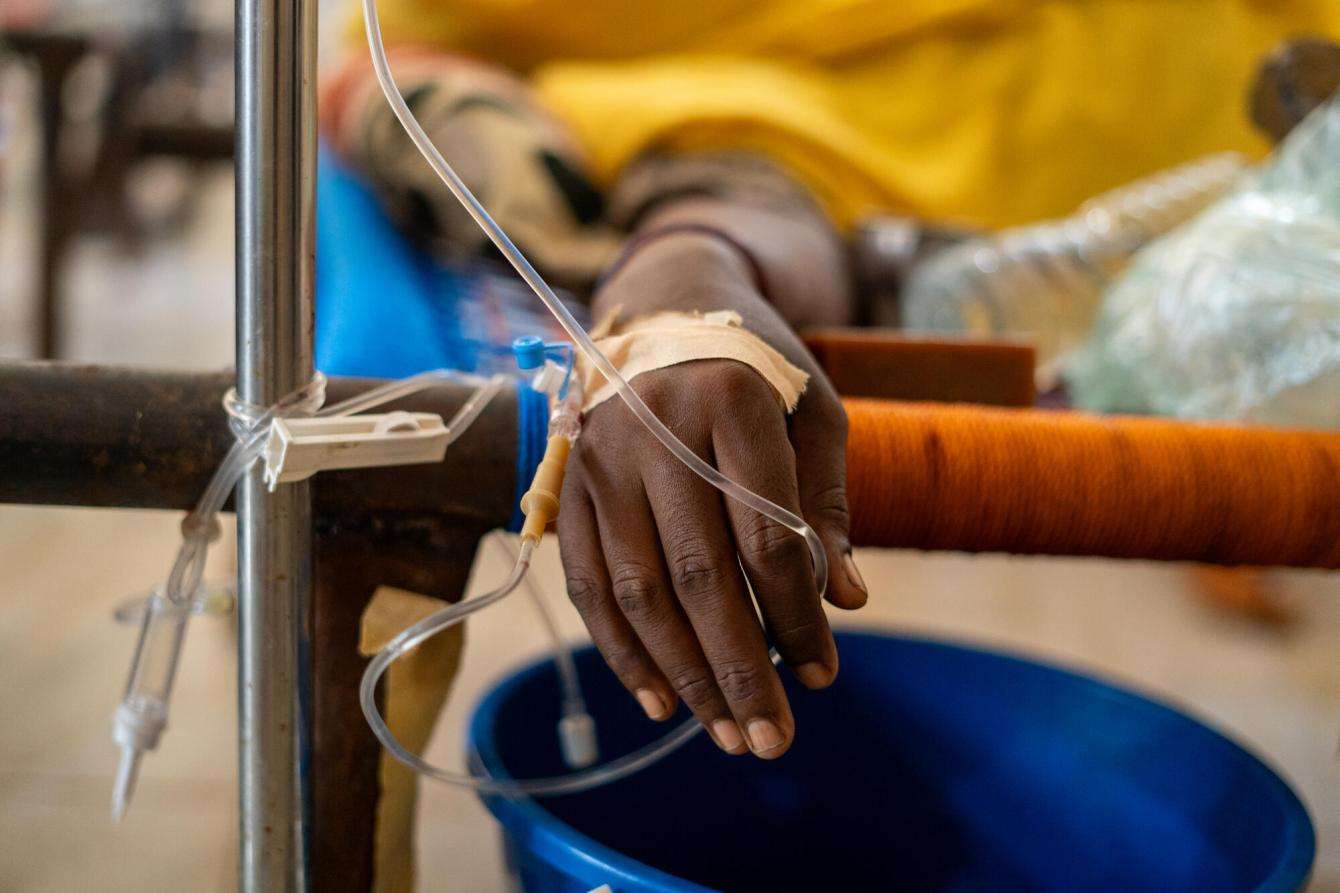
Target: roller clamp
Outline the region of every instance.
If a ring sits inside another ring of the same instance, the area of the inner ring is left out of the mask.
[[[317,418],[281,418],[273,420],[264,454],[264,480],[272,492],[278,484],[306,479],[321,470],[364,468],[440,462],[444,457],[449,434],[441,417],[437,414],[397,411],[389,413]]]

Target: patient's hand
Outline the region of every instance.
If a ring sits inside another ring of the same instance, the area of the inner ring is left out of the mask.
[[[794,734],[794,721],[745,585],[752,586],[768,635],[797,679],[812,689],[830,685],[838,669],[837,651],[816,590],[811,559],[803,538],[725,497],[676,460],[615,398],[591,411],[568,467],[558,528],[569,593],[607,662],[652,718],[667,718],[681,697],[725,751],[773,758],[785,752]],[[642,374],[631,383],[653,410],[690,448],[757,493],[803,516],[823,540],[829,563],[827,598],[841,608],[864,605],[866,590],[850,557],[845,482],[846,419],[836,395],[791,331],[755,289],[747,266],[730,245],[710,235],[675,234],[645,244],[598,294],[595,310],[622,305],[627,313],[733,308],[746,324],[814,376],[795,413],[786,418],[770,385],[747,366],[731,360],[696,361]]]

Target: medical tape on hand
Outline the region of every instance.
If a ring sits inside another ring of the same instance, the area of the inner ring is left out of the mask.
[[[740,315],[734,311],[724,310],[702,313],[663,312],[616,323],[617,309],[591,332],[597,345],[627,380],[643,373],[691,361],[720,359],[735,360],[750,367],[771,385],[784,412],[791,413],[806,388],[809,376],[761,338],[743,327]],[[616,394],[616,390],[595,367],[578,354],[576,368],[587,396],[582,409],[587,412]]]

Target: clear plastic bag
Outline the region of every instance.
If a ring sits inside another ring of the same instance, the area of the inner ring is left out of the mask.
[[[901,298],[905,324],[911,329],[1025,337],[1037,352],[1039,385],[1045,389],[1053,384],[1057,360],[1080,344],[1093,323],[1106,284],[1121,271],[1138,249],[1173,229],[1234,188],[1247,169],[1243,158],[1230,153],[1205,157],[1090,199],[1069,217],[1020,227],[964,241],[940,252],[913,270]]]
[[[1340,427],[1340,98],[1340,93],[1308,117],[1290,136],[1255,178],[1184,226],[1145,248],[1106,292],[1097,322],[1085,344],[1066,361],[1066,376],[1076,405],[1097,411],[1149,413],[1194,418],[1244,419],[1281,426]]]

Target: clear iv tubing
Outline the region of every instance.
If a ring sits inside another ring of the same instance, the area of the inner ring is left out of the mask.
[[[183,522],[183,539],[169,576],[165,594],[172,603],[180,607],[189,606],[201,580],[208,544],[214,533],[215,519],[235,485],[261,454],[269,434],[270,423],[275,418],[295,413],[320,417],[337,417],[355,414],[415,393],[443,380],[453,380],[477,388],[447,424],[448,446],[470,426],[508,379],[500,375],[489,379],[441,368],[390,382],[322,409],[325,391],[325,377],[318,372],[308,385],[283,398],[279,403],[259,413],[239,400],[232,389],[224,396],[224,405],[237,438],[216,471],[194,509]]]
[[[826,555],[817,534],[802,518],[757,494],[720,472],[692,451],[654,414],[613,364],[608,360],[539,274],[441,155],[406,103],[391,73],[374,0],[361,0],[373,67],[382,91],[403,128],[438,176],[556,319],[584,356],[601,372],[633,414],[681,462],[716,489],[803,537],[810,551],[819,597],[825,593],[828,572]],[[463,620],[467,615],[499,601],[518,586],[528,569],[534,542],[524,541],[512,572],[503,585],[484,596],[447,608],[406,629],[378,653],[366,669],[360,685],[360,703],[370,727],[389,753],[415,771],[438,780],[488,793],[540,796],[579,792],[622,778],[648,766],[686,742],[702,729],[696,720],[690,718],[668,734],[638,750],[594,768],[554,777],[517,780],[497,780],[443,771],[401,746],[384,722],[375,705],[376,683],[391,663],[417,644]],[[774,663],[780,661],[774,648],[770,653]]]
[[[565,719],[581,717],[586,747],[577,747],[586,755],[588,764],[596,759],[594,722],[587,715],[570,652],[538,593],[526,578],[537,540],[523,538],[519,550],[513,551],[510,542],[499,537],[514,560],[512,571],[501,586],[484,595],[444,608],[403,630],[376,654],[365,669],[359,688],[360,706],[373,733],[392,756],[418,773],[457,786],[472,788],[483,793],[516,796],[538,796],[576,793],[617,780],[651,765],[691,739],[703,727],[691,717],[664,736],[629,754],[590,768],[573,765],[577,771],[554,777],[522,779],[494,779],[440,769],[403,746],[395,737],[376,706],[376,691],[381,678],[390,665],[426,640],[463,621],[466,616],[495,604],[526,582],[535,605],[553,641],[557,669],[564,692],[563,715]],[[548,435],[574,441],[580,433],[582,390],[579,380],[573,380],[562,397],[550,394],[556,403],[550,414]],[[566,739],[562,721],[558,729],[566,760],[572,741]]]
[[[112,815],[118,821],[127,807],[137,779],[140,760],[146,751],[155,749],[167,722],[169,704],[191,606],[197,594],[210,541],[218,535],[216,516],[235,484],[260,456],[274,418],[295,414],[331,417],[350,415],[413,393],[442,380],[454,380],[477,388],[446,424],[448,445],[465,432],[509,379],[501,374],[488,379],[449,370],[435,370],[383,385],[321,410],[326,380],[319,373],[307,385],[262,412],[240,402],[231,390],[224,400],[236,438],[196,506],[182,523],[183,538],[166,585],[152,594],[148,602],[124,695],[113,719],[113,739],[123,750],[113,791]]]
[[[511,573],[502,585],[486,594],[448,607],[405,629],[390,642],[372,659],[361,680],[360,701],[365,716],[373,732],[392,756],[418,773],[452,785],[471,788],[486,794],[541,796],[577,793],[626,777],[654,763],[694,737],[702,728],[696,719],[689,719],[666,735],[637,750],[593,768],[553,777],[525,779],[496,779],[451,772],[438,768],[407,749],[396,739],[377,710],[375,700],[377,684],[390,664],[426,640],[461,622],[469,615],[499,602],[518,587],[529,569],[535,544],[533,540],[523,540]]]
[[[563,637],[554,616],[548,607],[542,594],[530,576],[526,575],[521,582],[528,594],[539,618],[554,646],[554,658],[563,694],[563,711],[565,715],[585,712],[585,702],[581,690],[571,648]],[[498,530],[493,537],[514,565],[519,560],[519,550],[507,535]]]
[[[384,46],[375,0],[362,0],[365,27],[375,73],[387,101],[410,138],[444,183],[531,289],[550,311],[583,354],[615,388],[622,400],[646,428],[686,466],[719,491],[803,537],[810,551],[819,595],[823,596],[828,576],[827,561],[823,546],[816,533],[802,518],[753,492],[725,475],[701,458],[676,437],[645,403],[618,370],[604,355],[540,275],[477,199],[439,152],[408,106],[394,80]]]

